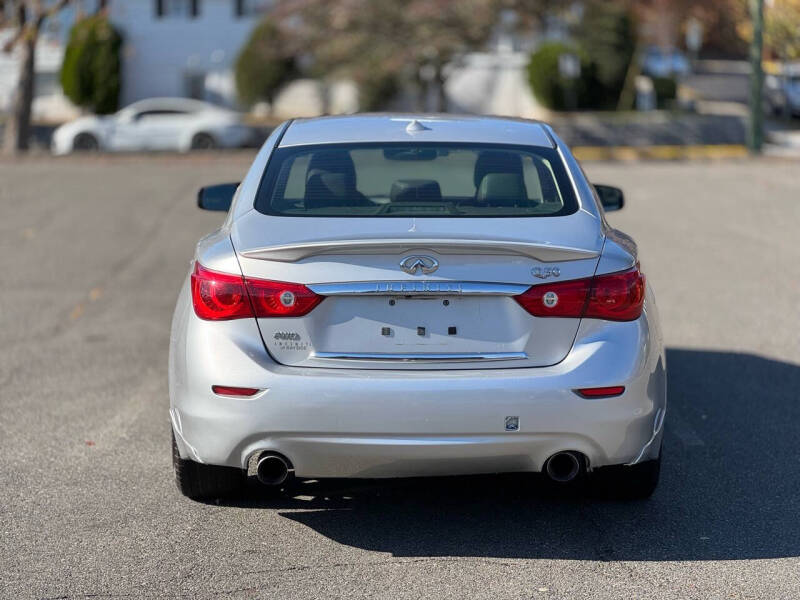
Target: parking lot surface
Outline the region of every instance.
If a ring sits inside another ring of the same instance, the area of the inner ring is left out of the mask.
[[[240,180],[251,158],[250,152],[221,156],[34,159],[0,163],[0,560],[0,598],[489,598],[800,598],[800,243],[800,180],[796,163],[770,162],[587,164],[593,181],[623,186],[629,203],[623,212],[608,215],[612,224],[637,237],[644,269],[657,293],[667,343],[670,393],[661,485],[649,502],[618,503],[543,491],[534,477],[481,477],[381,484],[310,484],[299,497],[272,502],[253,497],[226,504],[191,502],[176,491],[170,465],[167,379],[170,314],[198,237],[219,225],[223,216],[195,208],[195,192],[202,184]]]

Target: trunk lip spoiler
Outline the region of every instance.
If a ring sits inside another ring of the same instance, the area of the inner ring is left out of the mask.
[[[394,238],[372,239],[319,240],[264,247],[241,251],[240,255],[245,258],[283,262],[296,262],[308,257],[327,254],[347,254],[400,253],[410,251],[427,250],[441,255],[454,254],[478,254],[501,255],[513,254],[533,258],[542,262],[559,262],[595,258],[600,255],[600,250],[563,246],[542,242],[528,242],[517,240],[488,239],[430,238]]]

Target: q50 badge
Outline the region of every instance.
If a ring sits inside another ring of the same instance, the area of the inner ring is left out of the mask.
[[[532,272],[533,276],[540,279],[546,279],[552,277],[556,277],[556,278],[560,276],[560,269],[557,267],[533,267]]]

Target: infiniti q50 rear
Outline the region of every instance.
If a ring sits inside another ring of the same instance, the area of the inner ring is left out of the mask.
[[[471,117],[362,115],[290,121],[279,126],[265,143],[242,182],[204,188],[197,199],[201,207],[229,211],[222,228],[200,241],[176,305],[170,347],[170,396],[174,463],[179,489],[194,498],[239,492],[248,472],[273,489],[288,486],[292,478],[378,478],[508,472],[542,472],[555,481],[613,478],[615,491],[626,497],[648,497],[657,486],[666,403],[665,362],[655,302],[632,239],[607,225],[603,210],[622,208],[623,196],[617,188],[591,185],[566,146],[548,126],[537,122]]]

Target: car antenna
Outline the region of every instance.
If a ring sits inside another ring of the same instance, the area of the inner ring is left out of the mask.
[[[416,119],[415,119],[410,122],[406,128],[406,132],[411,133],[415,133],[423,131],[430,130],[431,128],[426,126],[422,123]]]

